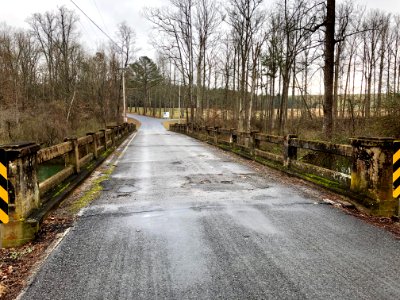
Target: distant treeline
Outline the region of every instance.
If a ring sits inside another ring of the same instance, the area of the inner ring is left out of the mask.
[[[18,140],[30,140],[47,144],[57,143],[68,135],[78,134],[104,127],[108,124],[122,121],[122,106],[121,73],[122,60],[130,59],[134,33],[125,23],[119,25],[118,39],[119,44],[100,49],[95,53],[88,53],[79,42],[78,18],[76,12],[60,6],[57,10],[34,14],[27,19],[31,29],[23,30],[11,28],[4,24],[0,25],[0,144]]]
[[[188,121],[205,124],[210,122],[231,125],[243,130],[261,129],[269,133],[290,133],[303,126],[299,118],[304,120],[304,130],[314,119],[319,129],[321,138],[359,134],[378,135],[389,134],[398,136],[400,108],[400,16],[377,10],[367,9],[353,1],[284,0],[267,7],[266,2],[251,0],[232,0],[226,1],[204,0],[199,1],[183,0],[173,0],[166,7],[146,9],[145,15],[154,25],[157,33],[154,43],[160,52],[156,63],[165,81],[146,92],[153,99],[150,106],[168,106],[173,100],[175,107],[178,91],[177,86],[181,86],[181,104],[188,112]],[[219,113],[216,120],[203,112],[211,109],[232,112],[232,120],[229,113]],[[314,96],[319,84],[322,96]],[[293,109],[301,110],[301,114],[292,113]],[[365,125],[372,124],[378,125],[373,128]],[[389,126],[393,131],[384,131]]]

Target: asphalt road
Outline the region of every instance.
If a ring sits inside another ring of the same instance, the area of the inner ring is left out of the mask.
[[[104,190],[99,198],[82,213],[76,224],[43,265],[22,299],[270,299],[400,299],[400,243],[391,234],[363,222],[331,206],[316,204],[316,199],[269,175],[263,176],[244,164],[238,163],[220,151],[186,136],[165,131],[158,120],[138,116],[142,127],[122,158],[110,179],[104,183]]]

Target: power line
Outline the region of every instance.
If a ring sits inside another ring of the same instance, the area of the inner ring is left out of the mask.
[[[98,25],[76,4],[73,0],[70,0],[87,18],[108,38],[108,39],[122,51],[123,50],[109,35]]]
[[[103,25],[105,29],[105,30],[109,31],[104,21],[104,19],[101,13],[95,0],[92,0],[95,6],[102,21]]]

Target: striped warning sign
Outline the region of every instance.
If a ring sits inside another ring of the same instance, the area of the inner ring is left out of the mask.
[[[397,199],[400,195],[400,141],[395,141],[394,144],[393,166],[393,197]]]
[[[8,209],[9,198],[8,195],[8,188],[7,169],[8,163],[6,159],[5,151],[1,151],[0,154],[0,223],[4,223],[5,224],[9,222]]]

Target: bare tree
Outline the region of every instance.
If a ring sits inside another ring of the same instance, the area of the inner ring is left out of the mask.
[[[164,54],[172,59],[182,75],[183,85],[187,87],[187,109],[190,105],[190,117],[187,113],[188,120],[194,121],[194,112],[195,106],[193,94],[194,78],[194,57],[193,24],[192,17],[193,19],[194,0],[170,0],[171,7],[167,8],[165,7],[161,9],[157,8],[149,9],[145,10],[145,17],[159,30],[162,38],[154,41],[164,52]]]
[[[217,7],[217,2],[210,0],[199,0],[196,5],[195,20],[194,25],[197,35],[197,46],[198,46],[196,67],[197,71],[196,78],[196,86],[197,90],[196,97],[196,117],[195,121],[199,123],[203,115],[203,110],[202,110],[204,94],[204,86],[206,53],[209,42],[221,21]]]
[[[239,112],[238,129],[242,131],[245,130],[251,130],[250,127],[245,128],[245,125],[249,126],[249,122],[245,123],[246,115],[250,115],[251,105],[252,98],[250,101],[248,95],[249,73],[249,66],[251,58],[251,51],[255,36],[259,33],[264,18],[264,14],[261,10],[261,5],[262,1],[258,0],[231,0],[229,9],[228,7],[229,22],[233,29],[234,39],[237,49],[239,72],[239,95],[240,95],[238,108]]]
[[[325,23],[325,38],[324,61],[324,104],[323,108],[324,114],[324,119],[323,126],[324,132],[327,138],[330,139],[332,138],[333,130],[333,95],[334,73],[334,62],[335,40],[335,0],[327,0]]]

